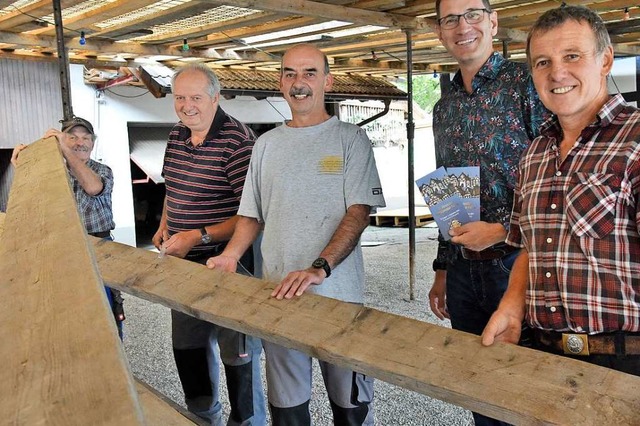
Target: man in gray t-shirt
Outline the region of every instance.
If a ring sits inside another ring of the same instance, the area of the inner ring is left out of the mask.
[[[312,45],[303,44],[292,47],[283,55],[280,84],[281,90],[292,111],[292,120],[260,137],[255,144],[238,214],[240,218],[231,241],[220,256],[209,259],[208,267],[235,271],[238,259],[264,229],[262,244],[264,279],[279,282],[271,295],[278,299],[289,299],[310,292],[354,303],[363,303],[364,289],[364,266],[359,242],[361,234],[368,224],[371,209],[385,204],[370,142],[362,129],[329,116],[324,107],[324,95],[333,83],[326,56]],[[303,353],[265,341],[269,406],[273,426],[310,425],[309,401],[311,394],[311,358]],[[335,423],[347,425],[373,425],[373,381],[370,377],[320,361]]]

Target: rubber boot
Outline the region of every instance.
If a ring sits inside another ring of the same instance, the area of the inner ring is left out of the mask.
[[[309,409],[309,401],[304,402],[304,403],[294,407],[279,408],[269,404],[272,421],[272,426],[307,426],[311,425],[311,421]]]
[[[369,409],[368,404],[362,402],[353,408],[344,408],[337,405],[332,401],[330,403],[334,420],[334,425],[345,426],[359,426],[363,425],[367,417]]]

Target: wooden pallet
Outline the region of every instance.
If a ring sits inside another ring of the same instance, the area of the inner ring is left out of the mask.
[[[402,209],[396,209],[383,211],[370,216],[370,224],[374,226],[385,227],[409,227],[409,212],[407,207]],[[415,222],[417,227],[423,226],[433,221],[432,215],[427,207],[415,207]]]

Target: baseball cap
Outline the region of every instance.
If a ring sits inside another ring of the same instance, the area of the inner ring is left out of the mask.
[[[78,126],[81,126],[87,129],[88,132],[93,135],[95,134],[92,124],[88,121],[82,118],[78,117],[74,117],[70,120],[62,121],[62,131],[67,132]]]

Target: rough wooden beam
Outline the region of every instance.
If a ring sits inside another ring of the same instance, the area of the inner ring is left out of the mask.
[[[141,381],[136,380],[136,387],[145,415],[145,419],[149,426],[155,425],[162,426],[209,426],[209,423],[199,418],[158,392],[150,386]]]
[[[345,21],[363,25],[374,25],[393,28],[411,29],[418,31],[432,31],[431,27],[426,20],[404,15],[373,11],[317,2],[306,0],[209,0],[213,3],[223,4],[257,10],[270,11],[301,16],[311,16],[335,20]]]
[[[66,28],[71,28],[75,30],[86,29],[93,29],[98,32],[99,28],[92,25],[98,22],[102,22],[127,13],[135,11],[151,4],[156,3],[157,0],[117,0],[109,3],[104,3],[98,7],[81,14],[75,15],[74,17],[64,19],[63,23]],[[30,31],[29,34],[34,35],[46,35],[55,36],[55,26],[51,25],[47,27]]]
[[[86,234],[78,213],[58,146],[54,137],[34,143],[21,153],[11,190],[0,248],[0,298],[2,305],[0,314],[0,357],[0,417],[3,423],[31,425],[135,425],[145,423],[131,376]]]
[[[111,38],[118,38],[141,29],[148,29],[156,25],[168,22],[177,21],[192,16],[196,16],[210,9],[212,4],[202,0],[192,0],[188,2],[180,4],[170,8],[145,15],[137,19],[110,26],[102,30],[87,36],[87,40],[98,37]]]
[[[272,284],[257,279],[209,270],[203,266],[172,257],[158,258],[159,254],[94,239],[97,260],[104,279],[113,287],[193,316],[294,348],[328,361],[431,396],[516,424],[561,424],[584,425],[637,424],[640,420],[640,378],[582,362],[512,345],[500,345],[484,348],[476,336],[376,310],[310,294],[293,300],[278,301],[270,297]]]

